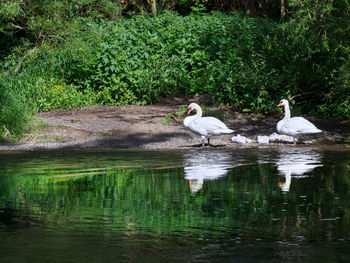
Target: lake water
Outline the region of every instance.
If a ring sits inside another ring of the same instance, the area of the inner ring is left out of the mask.
[[[339,151],[307,147],[280,146],[276,148],[221,150],[198,149],[194,150],[170,151],[98,150],[52,151],[0,154],[0,262],[317,262],[350,262],[350,150]]]

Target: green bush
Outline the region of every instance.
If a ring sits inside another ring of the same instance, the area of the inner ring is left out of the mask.
[[[45,43],[22,63],[22,67],[28,76],[39,77],[49,82],[53,79],[72,85],[82,94],[87,93],[94,94],[90,103],[95,103],[108,105],[145,104],[153,103],[168,94],[176,94],[189,93],[193,94],[212,93],[214,103],[230,104],[241,110],[262,113],[275,112],[275,102],[282,97],[292,98],[296,94],[300,100],[309,101],[303,104],[303,111],[318,114],[327,115],[327,109],[334,113],[334,109],[330,102],[338,105],[338,116],[346,116],[346,100],[338,101],[341,92],[347,92],[347,80],[346,49],[337,47],[335,41],[331,46],[327,46],[325,40],[314,36],[309,41],[307,32],[299,31],[292,21],[282,24],[272,20],[263,18],[251,18],[239,13],[228,15],[217,13],[202,15],[191,15],[183,17],[167,11],[161,15],[151,17],[136,15],[129,19],[121,18],[115,21],[100,20],[96,22],[82,18],[71,20],[70,28],[75,34],[61,44]],[[18,61],[15,54],[20,58],[27,54],[18,47],[9,57],[8,72],[14,72]],[[73,103],[58,105],[56,101],[40,109],[65,108]],[[331,92],[337,85],[337,92]],[[337,56],[333,55],[336,50]]]
[[[51,79],[48,80],[40,78],[35,78],[30,80],[27,85],[28,95],[28,101],[29,99],[33,100],[33,105],[35,105],[35,111],[46,111],[54,109],[63,109],[65,110],[70,109],[77,108],[89,105],[96,104],[96,97],[94,93],[88,89],[84,90],[83,92],[78,90],[73,84],[66,84],[63,80]]]
[[[298,111],[330,118],[350,118],[349,101],[350,93],[349,34],[333,16],[333,12],[342,16],[338,9],[333,9],[328,6],[321,9],[323,16],[312,10],[307,13],[296,11],[296,17],[283,22],[269,19],[248,17],[240,13],[225,14],[217,13],[182,16],[168,12],[152,17],[137,15],[110,21],[96,14],[90,17],[77,17],[74,12],[60,25],[57,21],[50,25],[31,24],[33,32],[48,35],[38,44],[33,42],[31,38],[13,37],[1,54],[2,61],[0,65],[1,83],[1,102],[0,136],[6,133],[5,127],[13,134],[20,134],[21,124],[29,115],[42,110],[75,108],[94,104],[105,105],[150,104],[169,94],[197,94],[208,93],[212,95],[213,103],[231,105],[239,110],[264,114],[276,111],[276,102],[283,98],[290,98],[299,102]],[[60,15],[64,14],[64,7],[60,5]],[[87,0],[82,0],[81,5],[89,4]],[[329,20],[319,20],[325,17]]]
[[[14,89],[6,88],[10,85],[4,81],[4,78],[0,78],[0,140],[10,140],[19,137],[23,134],[23,127],[25,122],[30,119],[30,111],[28,110],[28,106],[25,102],[22,96]]]
[[[220,14],[182,17],[172,13],[167,12],[156,17],[134,16],[130,19],[122,19],[112,22],[102,22],[99,29],[101,33],[99,42],[93,43],[94,53],[84,57],[85,61],[80,60],[82,56],[73,62],[71,74],[69,81],[83,88],[88,87],[98,92],[109,90],[114,104],[119,105],[133,103],[146,104],[153,103],[163,96],[169,94],[192,93],[212,93],[216,103],[224,103],[233,104],[238,108],[251,108],[252,111],[265,112],[271,111],[271,104],[265,103],[271,101],[271,93],[276,93],[277,87],[285,81],[282,74],[273,65],[267,64],[267,58],[271,59],[270,54],[265,54],[268,50],[264,50],[264,42],[269,46],[281,31],[277,23],[269,20],[246,18],[238,13],[230,16]]]

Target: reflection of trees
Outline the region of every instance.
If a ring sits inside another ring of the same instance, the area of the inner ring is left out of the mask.
[[[328,153],[306,148],[298,148],[294,149],[286,148],[280,152],[280,156],[276,163],[278,168],[278,172],[286,177],[286,182],[291,182],[295,185],[292,191],[287,195],[283,195],[279,209],[284,211],[281,217],[281,212],[275,211],[279,214],[280,224],[280,233],[281,239],[293,238],[298,239],[329,240],[335,240],[344,234],[338,229],[346,229],[341,221],[346,220],[349,222],[349,208],[342,208],[344,201],[348,199],[345,189],[349,189],[349,184],[346,179],[349,178],[349,171],[340,168],[345,166],[344,160],[349,160],[349,154],[344,158],[343,153]],[[313,235],[304,229],[312,225],[314,229]],[[289,191],[289,185],[284,185],[282,190]],[[334,190],[334,184],[338,189]],[[302,180],[294,180],[302,178]]]
[[[209,180],[214,180],[227,174],[229,168],[231,168],[234,166],[231,154],[227,152],[219,151],[197,151],[184,154],[184,165],[185,179],[189,180],[189,184],[191,192],[195,192],[199,191],[202,187],[204,181]]]
[[[204,177],[205,191],[199,191],[195,196],[189,193],[187,180],[188,170],[183,168],[165,168],[184,164],[182,159],[171,159],[170,163],[158,156],[156,163],[153,158],[145,162],[149,166],[124,168],[128,165],[127,161],[121,163],[119,168],[90,167],[84,170],[80,167],[72,169],[48,169],[54,165],[47,160],[46,171],[25,169],[10,172],[0,177],[0,190],[6,189],[7,200],[0,199],[0,214],[4,207],[16,208],[16,212],[11,214],[17,217],[24,214],[49,225],[70,228],[99,228],[106,232],[126,229],[123,234],[133,235],[145,229],[152,229],[156,235],[181,231],[189,231],[203,235],[230,235],[242,232],[248,238],[271,236],[295,241],[301,235],[319,240],[325,237],[332,238],[340,235],[339,231],[345,231],[344,236],[350,236],[349,221],[348,197],[350,182],[348,163],[350,156],[342,154],[332,156],[328,153],[320,153],[313,155],[311,150],[305,150],[309,157],[308,166],[318,165],[311,160],[322,157],[325,161],[323,167],[306,172],[311,174],[317,172],[317,176],[310,176],[295,182],[296,187],[286,195],[282,195],[276,187],[277,176],[276,165],[290,162],[294,158],[282,161],[287,152],[264,152],[264,162],[258,162],[262,154],[258,151],[248,153],[232,152],[215,157],[215,150],[212,157],[205,162],[213,165],[220,164],[215,177],[219,176],[221,180],[209,180]],[[185,167],[195,167],[200,164],[200,158],[190,153],[185,153]],[[244,165],[238,158],[249,159]],[[224,228],[225,232],[207,230]],[[289,151],[290,156],[301,156]],[[65,175],[62,177],[52,177],[57,175]]]

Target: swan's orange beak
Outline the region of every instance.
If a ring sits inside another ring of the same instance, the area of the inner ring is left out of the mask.
[[[277,107],[282,106],[282,103],[279,103],[277,106]]]
[[[191,111],[191,109],[188,109],[187,115],[189,115]]]

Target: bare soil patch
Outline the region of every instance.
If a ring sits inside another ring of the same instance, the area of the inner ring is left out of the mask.
[[[24,150],[47,149],[78,148],[134,148],[157,149],[179,149],[195,147],[199,147],[201,139],[184,128],[182,122],[184,115],[176,117],[173,113],[178,112],[181,105],[187,106],[191,101],[199,104],[210,105],[207,96],[184,96],[182,97],[169,97],[154,105],[146,106],[133,105],[127,106],[95,106],[65,111],[56,111],[44,112],[37,114],[36,118],[42,119],[47,125],[43,128],[29,131],[20,142],[0,144],[0,150]],[[234,134],[220,136],[212,138],[211,142],[217,147],[243,147],[231,142],[231,136],[238,134],[254,139],[259,135],[268,135],[276,131],[276,124],[283,116],[268,116],[260,117],[255,115],[241,114],[233,111],[228,107],[210,107],[214,110],[225,111],[229,118],[224,121],[229,128],[236,130]],[[335,121],[312,119],[313,123],[325,132],[307,138],[320,144],[348,143],[350,139],[350,121]],[[170,122],[163,123],[167,115]],[[253,145],[244,145],[248,147]]]

